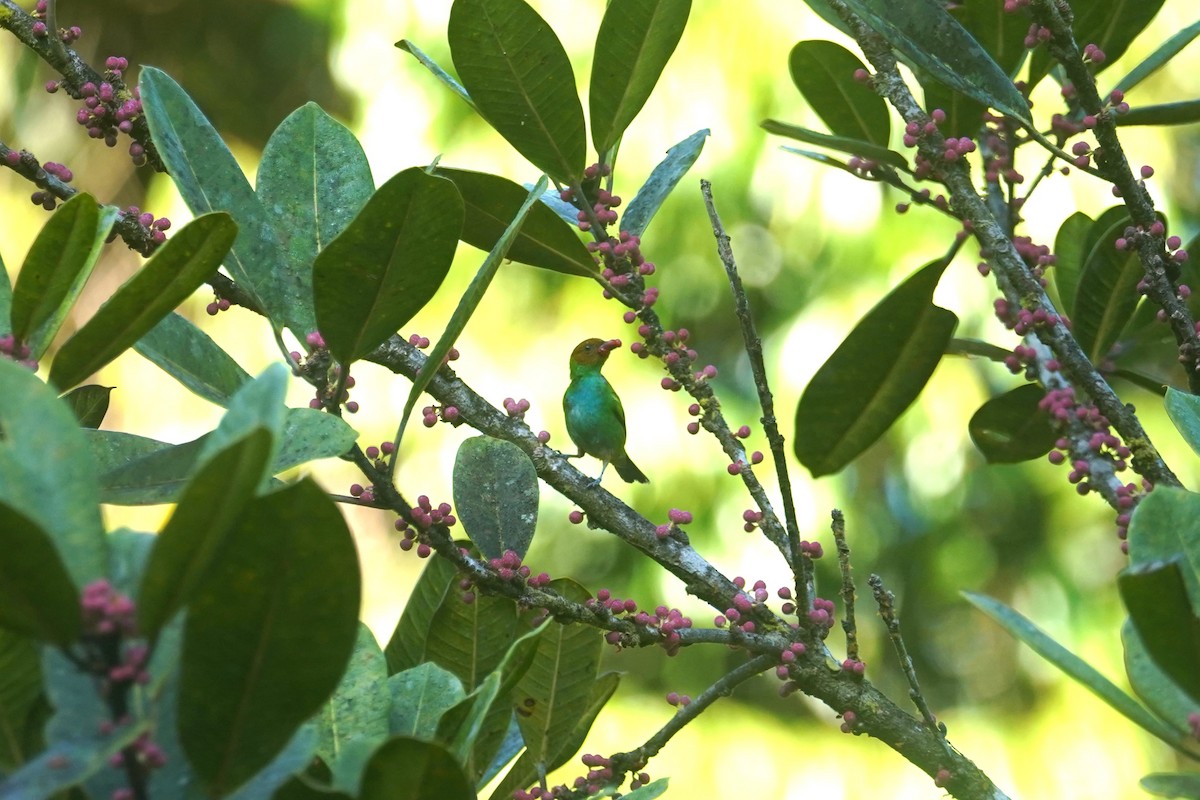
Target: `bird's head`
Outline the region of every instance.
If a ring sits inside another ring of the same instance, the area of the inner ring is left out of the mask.
[[[575,347],[571,355],[571,363],[582,365],[602,365],[607,359],[610,352],[621,346],[621,340],[615,339],[605,341],[598,338],[592,338],[583,341]]]

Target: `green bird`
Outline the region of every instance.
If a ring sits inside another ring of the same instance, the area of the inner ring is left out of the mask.
[[[580,343],[573,351],[570,358],[570,383],[562,399],[568,435],[580,450],[577,454],[568,458],[592,455],[602,461],[601,474],[593,483],[598,485],[607,466],[610,462],[624,481],[648,483],[648,479],[625,452],[626,432],[625,416],[621,400],[600,372],[610,352],[621,345],[620,339],[606,341],[593,337]]]

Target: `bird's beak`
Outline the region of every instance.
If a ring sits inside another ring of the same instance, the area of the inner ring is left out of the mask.
[[[599,347],[599,353],[606,356],[610,351],[621,347],[622,343],[620,339],[613,339],[602,343]]]

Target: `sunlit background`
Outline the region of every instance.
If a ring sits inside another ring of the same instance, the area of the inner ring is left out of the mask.
[[[1011,795],[1030,798],[1139,796],[1138,776],[1175,766],[1172,753],[1015,643],[961,599],[960,590],[984,591],[1016,606],[1122,686],[1125,682],[1118,630],[1123,617],[1112,579],[1123,565],[1110,512],[1099,500],[1078,498],[1065,473],[1045,462],[988,467],[966,436],[967,420],[983,400],[1020,382],[996,365],[947,358],[920,399],[887,436],[841,475],[813,481],[797,463],[789,463],[804,537],[827,545],[830,508],[845,510],[863,610],[860,629],[869,676],[904,706],[907,687],[870,605],[865,576],[878,572],[898,597],[905,633],[927,696],[954,743]],[[852,326],[890,287],[947,249],[956,226],[932,212],[893,213],[898,195],[787,153],[758,126],[768,116],[820,128],[791,83],[786,63],[790,47],[803,38],[842,38],[799,2],[701,0],[655,93],[622,143],[616,190],[628,200],[668,147],[704,127],[712,130],[701,159],[648,228],[642,248],[657,265],[664,324],[690,329],[701,358],[721,369],[715,385],[731,423],[752,425],[751,447],[766,450],[729,294],[698,189],[699,177],[710,179],[751,295],[786,436],[803,386]],[[94,64],[113,54],[168,70],[197,100],[251,177],[270,131],[293,109],[312,99],[354,129],[364,145],[378,185],[400,169],[434,160],[532,182],[539,173],[393,42],[409,38],[448,69],[447,1],[374,3],[364,0],[273,2],[61,2],[59,23],[83,26],[81,49]],[[883,744],[840,734],[833,711],[796,695],[781,703],[775,680],[753,680],[677,737],[649,767],[653,776],[670,776],[674,796],[937,798],[942,791]],[[784,586],[788,576],[772,547],[742,530],[741,513],[751,504],[713,440],[686,434],[687,398],[660,390],[661,369],[624,348],[605,370],[625,400],[632,458],[652,477],[649,486],[605,485],[655,522],[677,507],[696,515],[689,532],[698,550],[728,574]],[[560,410],[569,352],[583,338],[637,336],[591,282],[519,265],[505,266],[459,344],[458,374],[492,402],[528,398],[530,426],[551,432],[551,445],[570,450]],[[188,217],[171,183],[81,135],[70,99],[40,90],[51,74],[13,42],[0,39],[0,140],[73,168],[78,186],[105,202],[142,207],[180,223]],[[704,624],[713,614],[688,597],[681,584],[608,534],[568,524],[569,503],[546,490],[531,565],[649,605],[676,605]],[[666,691],[697,694],[739,658],[723,648],[694,647],[669,660],[657,650],[611,654],[605,667],[626,673],[620,689],[583,749],[604,754],[638,746],[669,718]],[[221,413],[131,352],[97,374],[96,382],[117,387],[105,426],[177,443],[213,428]],[[366,571],[364,618],[385,643],[422,564],[398,550],[390,515],[346,507]],[[1123,129],[1132,165],[1153,164],[1152,192],[1186,242],[1198,229],[1196,130]],[[405,494],[449,501],[456,446],[472,432],[443,425],[408,436],[397,478]],[[975,271],[976,253],[968,246],[943,278],[935,300],[960,315],[959,335],[984,337],[1007,348],[1016,343],[990,315],[995,288]],[[1027,207],[1025,233],[1051,245],[1059,222],[1077,207],[1094,215],[1113,203],[1107,187],[1084,175],[1046,180]],[[254,375],[278,356],[266,325],[245,311],[206,317],[204,292],[183,309]],[[351,419],[365,446],[391,438],[410,384],[366,363],[355,370],[361,412]],[[32,187],[0,169],[0,254],[13,276],[47,214],[27,201]],[[563,40],[584,94],[603,1],[532,2]],[[1153,440],[1186,484],[1196,485],[1196,459],[1175,436],[1156,396],[1122,385],[1123,398],[1137,405]],[[403,331],[436,338],[483,255],[464,245],[436,300]],[[1193,97],[1200,50],[1195,46],[1129,96],[1134,105]],[[1101,77],[1103,90],[1192,17],[1189,0],[1168,0],[1147,35]],[[71,326],[77,326],[141,261],[115,244],[100,263]],[[109,526],[155,531],[170,507],[105,508]],[[329,491],[342,493],[358,478],[347,464],[331,459],[306,466]],[[822,564],[822,595],[834,596],[833,564]],[[1045,85],[1035,98],[1037,110],[1053,107],[1054,89]],[[307,404],[306,386],[294,384],[292,405]],[[581,772],[575,761],[555,776],[562,782]]]

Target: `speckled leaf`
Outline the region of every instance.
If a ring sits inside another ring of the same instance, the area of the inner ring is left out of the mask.
[[[827,126],[832,134],[846,138],[862,140],[886,148],[890,137],[890,118],[885,101],[867,85],[854,79],[854,73],[865,67],[856,55],[836,43],[818,40],[806,40],[796,44],[789,55],[789,69],[793,82],[807,102]]]
[[[392,698],[389,722],[390,732],[430,741],[435,740],[438,723],[444,713],[464,699],[466,694],[461,681],[456,675],[432,662],[425,662],[387,678],[387,694]]]
[[[958,322],[954,314],[932,303],[932,295],[947,264],[941,260],[929,263],[882,299],[856,326],[811,379],[796,409],[795,455],[816,477],[837,472],[877,440],[915,400],[936,368]]]
[[[584,117],[571,64],[561,43],[545,21],[524,0],[455,0],[451,7],[448,34],[452,58],[463,85],[484,118],[525,158],[560,184],[569,184],[582,177],[586,155],[586,138]]]
[[[1050,423],[1049,415],[1038,406],[1046,392],[1037,384],[1025,384],[990,399],[977,410],[970,420],[968,428],[971,439],[989,463],[1015,463],[1042,457],[1053,448],[1058,434]]]
[[[250,377],[235,360],[201,329],[177,313],[170,313],[133,346],[137,352],[162,369],[195,394],[221,406],[227,406],[231,397]]]
[[[670,148],[666,156],[655,168],[629,204],[620,219],[620,228],[637,236],[641,236],[670,193],[699,157],[710,131],[705,127]]]
[[[455,509],[468,535],[486,558],[498,558],[510,549],[523,558],[532,540],[536,528],[539,494],[536,472],[528,456],[513,443],[478,435],[463,442],[458,451],[453,476]]]
[[[337,688],[315,718],[318,739],[316,752],[336,775],[339,771],[337,764],[343,752],[352,745],[373,748],[389,736],[389,716],[392,703],[389,690],[385,657],[370,629],[360,621],[353,654]]]
[[[462,227],[464,213],[462,199],[453,183],[414,167],[399,173],[380,187],[343,232],[319,253],[314,264],[313,284],[318,326],[334,357],[347,364],[361,357],[387,339],[431,300],[450,267]]]
[[[681,37],[690,12],[691,0],[611,0],[608,4],[597,34],[589,94],[589,106],[593,142],[597,152],[603,154],[610,150],[645,104]]]

